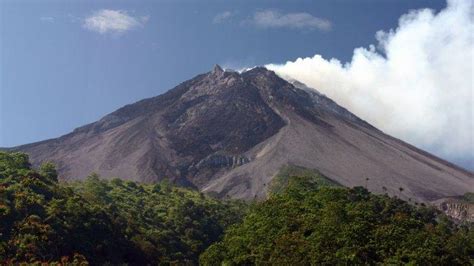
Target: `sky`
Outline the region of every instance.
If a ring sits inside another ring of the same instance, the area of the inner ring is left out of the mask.
[[[209,71],[216,63],[226,68],[239,69],[260,65],[272,67],[280,74],[299,78],[313,86],[324,85],[341,93],[321,90],[330,97],[350,91],[347,95],[366,95],[371,100],[366,106],[380,101],[382,94],[360,89],[360,85],[344,84],[345,91],[334,87],[334,75],[320,82],[305,78],[301,69],[307,69],[305,65],[292,63],[321,56],[324,67],[331,66],[330,59],[335,58],[340,64],[335,71],[345,81],[351,77],[347,72],[364,71],[353,66],[357,47],[383,59],[387,50],[397,51],[402,48],[389,48],[390,33],[396,34],[404,14],[428,7],[434,17],[447,8],[446,1],[399,0],[255,1],[38,1],[17,1],[1,0],[0,5],[0,147],[9,147],[56,137],[65,134],[82,125],[95,121],[122,106],[149,97],[156,96],[197,75]],[[390,121],[408,119],[407,130],[394,130],[397,124],[380,122],[380,118],[371,116],[367,109],[340,96],[335,99],[345,104],[358,115],[378,125],[381,129],[466,167],[474,160],[472,152],[461,148],[448,152],[439,139],[458,139],[458,135],[438,134],[438,141],[422,142],[425,131],[414,131],[410,112],[385,111],[380,113]],[[461,112],[469,112],[472,120],[472,75],[467,75],[461,88],[468,88],[471,93]],[[471,126],[467,137],[471,142],[457,145],[472,146],[472,122],[457,121],[451,127],[453,131],[464,122]],[[467,21],[456,21],[452,23],[467,23],[468,33],[472,33],[472,13]],[[389,87],[400,81],[397,75],[381,76],[392,81]],[[360,83],[369,88],[384,84],[379,79],[371,83]],[[425,99],[426,93],[437,93],[437,90],[427,90],[414,99]],[[393,103],[370,105],[382,108],[395,108]],[[472,74],[472,61],[463,63],[464,68]],[[316,67],[311,73],[321,74],[322,67]],[[439,130],[442,125],[429,127],[430,130]],[[451,22],[448,17],[445,22],[448,31]],[[430,44],[425,41],[418,49]],[[394,71],[389,67],[385,66],[385,71]],[[395,61],[386,59],[388,65]],[[413,41],[419,41],[414,33]],[[454,81],[444,85],[458,84]],[[399,103],[405,99],[395,98]],[[441,39],[440,45],[448,41]]]

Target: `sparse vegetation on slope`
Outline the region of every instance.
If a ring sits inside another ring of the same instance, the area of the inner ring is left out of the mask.
[[[308,182],[312,183],[318,186],[340,186],[338,183],[324,176],[315,170],[293,165],[288,165],[283,167],[279,172],[272,180],[269,187],[269,194],[281,193],[285,191],[288,186],[293,186],[297,184],[290,184],[298,181],[299,179],[304,178]]]
[[[469,203],[474,204],[474,193],[466,193],[462,196],[461,200],[462,200]]]

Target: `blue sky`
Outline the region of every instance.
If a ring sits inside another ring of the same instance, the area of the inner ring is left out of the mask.
[[[446,7],[446,1],[389,0],[329,1],[7,1],[0,1],[0,147],[8,147],[56,137],[67,133],[79,126],[92,122],[126,104],[163,93],[181,82],[201,73],[209,71],[215,63],[232,68],[279,63],[320,54],[325,58],[337,58],[342,62],[350,62],[355,48],[377,43],[375,33],[380,30],[388,31],[397,27],[400,16],[413,9],[430,8],[437,12]]]

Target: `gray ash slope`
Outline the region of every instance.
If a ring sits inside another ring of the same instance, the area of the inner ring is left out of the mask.
[[[429,201],[474,191],[474,174],[383,133],[324,96],[297,83],[291,84],[265,68],[260,67],[241,73],[224,71],[217,65],[211,72],[199,75],[181,84],[164,94],[125,106],[94,123],[81,127],[62,137],[17,147],[12,149],[27,152],[35,166],[45,161],[56,162],[62,179],[81,179],[93,171],[105,177],[116,177],[146,182],[152,182],[166,179],[225,197],[249,199],[266,197],[267,184],[284,165],[294,165],[314,169],[344,186],[368,185],[369,190],[380,193],[385,192],[398,195],[400,186],[404,188],[402,197],[422,201]]]

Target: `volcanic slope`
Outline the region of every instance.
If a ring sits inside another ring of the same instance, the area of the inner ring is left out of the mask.
[[[297,82],[290,83],[261,66],[241,73],[224,70],[216,65],[213,70],[184,82],[166,93],[125,106],[95,122],[76,129],[71,133],[58,138],[20,146],[12,149],[27,152],[35,165],[45,161],[55,161],[62,179],[79,179],[95,172],[105,177],[116,177],[146,182],[153,182],[166,179],[224,197],[250,199],[266,197],[267,189],[273,177],[284,167],[290,165],[311,169],[344,186],[361,185],[376,193],[386,193],[425,202],[474,191],[474,174],[397,139],[387,135],[359,118],[320,93]]]

